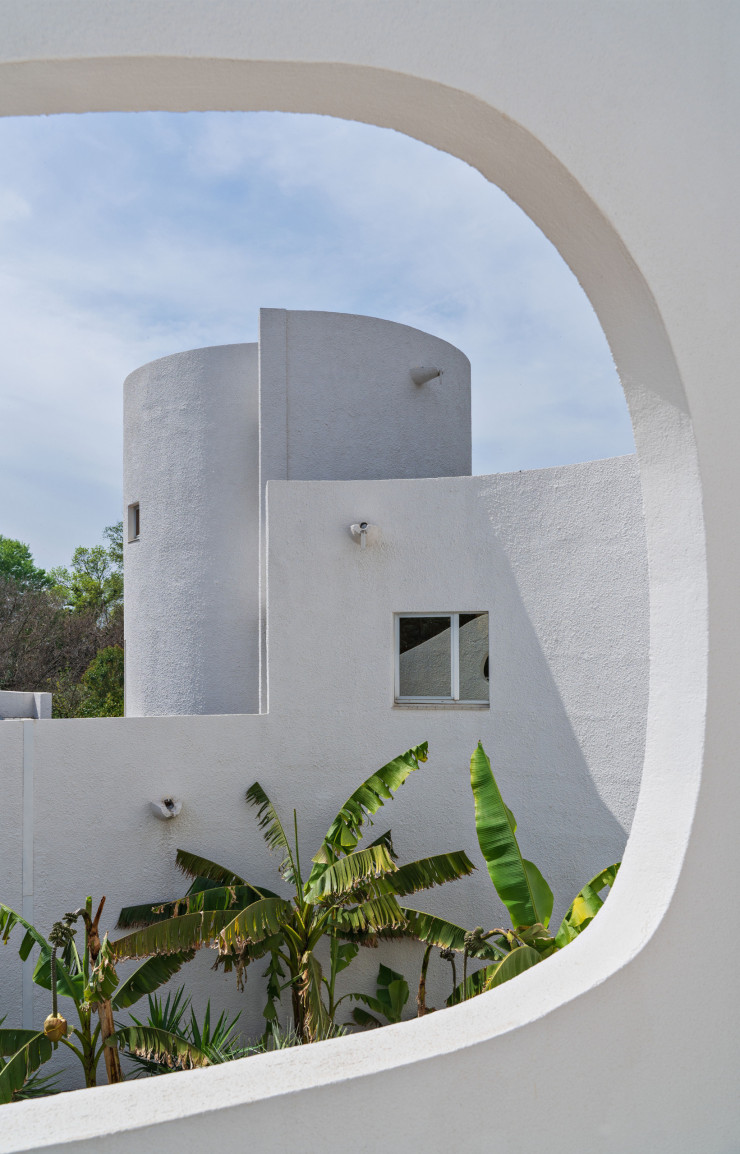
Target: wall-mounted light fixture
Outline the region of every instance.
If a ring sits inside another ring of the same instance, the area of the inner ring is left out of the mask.
[[[422,366],[416,366],[410,370],[410,374],[413,381],[418,387],[442,375],[442,370],[436,367]]]
[[[174,818],[181,812],[182,804],[180,800],[170,797],[166,797],[158,801],[152,801],[150,804],[155,815],[161,820],[166,820]]]
[[[366,521],[361,521],[350,526],[350,531],[354,540],[364,550],[368,543],[372,544],[376,543],[379,538],[379,530],[378,526],[371,524]]]

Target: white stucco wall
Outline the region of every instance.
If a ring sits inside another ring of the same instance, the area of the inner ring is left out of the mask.
[[[711,973],[687,959],[687,932],[722,878],[733,877],[740,784],[734,765],[740,737],[737,590],[740,583],[740,526],[736,514],[740,286],[737,279],[736,188],[739,180],[740,78],[735,63],[740,11],[726,0],[653,4],[534,0],[400,5],[241,0],[96,3],[91,0],[6,0],[0,75],[0,110],[4,115],[115,108],[277,108],[353,117],[399,129],[453,153],[499,184],[530,214],[575,270],[607,333],[634,420],[646,518],[651,594],[650,695],[642,788],[620,877],[607,905],[588,933],[561,954],[491,994],[453,1010],[374,1034],[170,1079],[6,1108],[0,1149],[176,1151],[216,1141],[225,1146],[249,1140],[266,1151],[326,1142],[326,1118],[360,1150],[379,1150],[389,1143],[434,1150],[495,1140],[512,1151],[540,1150],[543,1133],[552,1152],[646,1150],[653,1154],[724,1154],[736,1146],[740,1120],[736,1083],[740,1023],[735,992],[739,928],[730,916],[712,942]],[[98,752],[118,760],[117,736],[172,731],[174,755],[194,729],[226,733],[239,718],[24,723],[49,731],[54,759],[72,776]],[[80,744],[84,725],[109,735],[97,750]],[[382,1125],[358,1126],[370,1103],[380,1103]]]
[[[263,438],[263,479],[358,479],[465,475],[471,472],[470,363],[462,352],[444,340],[408,326],[373,317],[324,312],[262,309],[260,316],[261,419]],[[411,370],[419,365],[440,369],[442,375],[419,386],[412,381]]]
[[[0,720],[11,718],[51,718],[52,712],[52,695],[48,693],[42,693],[0,690]]]
[[[470,365],[464,354],[443,340],[404,325],[374,318],[334,313],[261,309],[259,345],[233,345],[185,352],[160,359],[133,372],[124,384],[124,508],[139,502],[141,535],[124,543],[126,595],[126,715],[133,716],[259,711],[260,705],[266,538],[261,487],[268,478],[326,479],[457,475],[471,472]],[[437,368],[441,375],[419,386],[410,371],[420,364]]]
[[[137,501],[140,506],[140,539],[124,542],[126,677],[126,715],[257,712],[259,703],[259,499],[258,366],[257,345],[244,344],[194,350],[160,359],[131,373],[124,385],[124,509]]]
[[[14,782],[33,780],[33,832],[25,836],[26,858],[33,849],[33,915],[43,928],[91,891],[107,894],[110,929],[121,905],[178,896],[188,887],[173,865],[177,846],[211,857],[274,889],[280,884],[243,792],[258,779],[286,817],[298,809],[303,856],[309,858],[341,803],[363,778],[398,752],[428,739],[431,759],[377,818],[376,834],[391,826],[401,861],[462,847],[480,867],[473,879],[418,897],[416,904],[473,927],[506,919],[478,852],[469,782],[469,756],[480,738],[491,756],[507,802],[518,817],[521,844],[552,883],[559,919],[584,881],[622,855],[637,798],[644,748],[647,687],[647,581],[639,481],[634,457],[541,471],[481,477],[378,481],[272,482],[268,485],[271,712],[239,717],[110,719],[33,724],[33,743],[10,753],[4,771]],[[488,611],[491,655],[491,708],[394,707],[394,611],[461,607]],[[180,975],[202,1009],[207,998],[237,1013],[247,1037],[261,1033],[264,986],[258,964],[240,995],[233,978],[213,974],[204,955]],[[343,988],[372,991],[380,959],[402,971],[415,990],[422,951],[418,945],[390,945],[364,952],[345,976]],[[434,957],[429,976],[430,1005],[442,1005],[450,987],[449,967]],[[359,550],[348,529],[359,516],[381,526],[381,543]],[[158,821],[149,804],[168,796],[182,801],[182,813],[172,821]],[[49,836],[50,828],[93,830],[82,855],[75,839]],[[44,1019],[47,994],[34,990],[35,1021]],[[0,994],[0,1013],[18,1014],[12,998]],[[323,589],[307,611],[307,589]],[[20,895],[7,890],[4,899],[15,905]],[[77,1085],[72,1066],[65,1085]]]

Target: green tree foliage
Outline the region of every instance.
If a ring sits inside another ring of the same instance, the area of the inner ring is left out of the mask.
[[[48,574],[36,567],[26,544],[0,536],[0,689],[52,692],[54,717],[116,716],[123,712],[123,631],[122,522],[104,529],[105,545],[76,549],[70,569],[53,569]]]
[[[100,717],[122,716],[124,703],[124,649],[118,645],[112,645],[100,650],[93,659],[81,679],[83,694],[77,715],[84,717]]]
[[[122,521],[103,530],[109,546],[77,547],[74,552],[70,568],[58,567],[49,570],[49,576],[55,588],[67,607],[77,611],[91,609],[106,623],[123,605],[123,543],[122,538],[123,528]]]
[[[35,590],[47,588],[53,584],[52,580],[43,569],[36,567],[28,545],[17,540],[0,535],[0,577],[13,582],[22,588]]]

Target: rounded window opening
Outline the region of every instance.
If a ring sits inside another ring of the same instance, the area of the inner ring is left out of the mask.
[[[236,637],[232,595],[244,582],[258,589],[261,548],[270,588],[269,697],[255,657],[252,697],[225,709],[219,679],[227,680],[223,646],[202,656],[180,701],[158,707],[163,714],[280,711],[312,718],[292,742],[295,774],[316,756],[310,745],[317,731],[341,746],[335,718],[363,705],[363,734],[386,746],[398,697],[410,696],[406,743],[429,736],[431,757],[442,756],[461,778],[444,813],[451,837],[470,827],[466,769],[474,745],[469,724],[449,707],[477,707],[476,726],[530,852],[556,892],[555,919],[586,880],[621,856],[639,788],[647,701],[647,583],[639,485],[626,406],[599,323],[571,272],[538,230],[504,194],[459,160],[386,130],[334,120],[266,114],[137,114],[0,122],[7,163],[0,203],[4,221],[9,373],[6,486],[19,492],[1,532],[32,544],[33,557],[46,569],[66,562],[77,544],[93,544],[121,510],[119,405],[122,380],[138,366],[194,348],[255,343],[259,308],[378,317],[448,342],[471,360],[472,468],[469,475],[414,474],[362,479],[351,509],[339,508],[342,480],[297,477],[289,471],[256,481],[252,526],[258,526],[262,480],[272,481],[269,540],[236,534],[244,560],[226,582],[223,620]],[[469,610],[487,618],[486,693],[455,691],[455,646],[445,647],[444,679],[429,692],[394,693],[392,631],[397,616],[459,617]],[[405,385],[417,401],[434,403],[451,379],[437,364],[408,356]],[[142,565],[165,535],[147,498],[143,536],[138,530],[139,491],[124,496],[137,517],[127,534]],[[201,602],[187,596],[175,607],[170,591],[184,575],[159,565],[158,627]],[[475,925],[490,893],[479,873],[455,902],[460,923]],[[203,559],[203,540],[192,520],[198,501],[185,505],[178,544]],[[25,442],[25,396],[38,397],[33,450]],[[358,550],[346,527],[361,514],[374,531]],[[258,607],[244,626],[256,646],[265,623]],[[430,909],[451,914],[447,892],[430,895]],[[20,468],[39,461],[26,492],[19,484]],[[355,416],[363,438],[367,407],[359,396]],[[412,435],[407,442],[423,458],[427,442]],[[579,834],[575,814],[587,814],[588,838]],[[209,587],[216,590],[224,572],[217,559]],[[332,789],[342,790],[339,764],[332,769]]]

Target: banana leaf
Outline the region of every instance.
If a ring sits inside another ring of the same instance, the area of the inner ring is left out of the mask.
[[[182,1037],[160,1028],[138,1025],[119,1027],[106,1041],[106,1046],[119,1048],[143,1058],[163,1064],[172,1069],[186,1069],[209,1066],[210,1060],[206,1053]]]
[[[38,944],[43,950],[50,954],[51,948],[46,940],[33,925],[9,907],[0,904],[0,938],[3,944],[7,944],[10,934],[17,924],[26,930],[19,948],[19,954],[23,962],[27,959],[34,944]]]
[[[113,1010],[120,1010],[130,1007],[145,995],[152,993],[178,972],[184,964],[195,956],[195,950],[167,955],[151,957],[140,966],[120,985],[111,1001]]]
[[[264,839],[270,850],[280,850],[283,856],[279,869],[280,874],[287,883],[293,885],[297,882],[297,870],[290,845],[277,813],[269,798],[259,783],[255,782],[246,792],[246,800],[257,809],[257,815],[258,827],[262,830]]]
[[[524,945],[516,948],[510,952],[504,960],[494,970],[485,984],[485,990],[488,991],[519,975],[542,960],[540,953],[530,946]]]
[[[452,1006],[476,996],[484,991],[487,983],[501,963],[500,961],[494,964],[482,967],[468,974],[467,979],[456,986],[452,993],[446,1000],[446,1006]]]
[[[437,946],[441,949],[452,949],[462,953],[465,948],[465,937],[467,932],[464,928],[438,916],[405,907],[400,907],[405,918],[404,934],[425,943]],[[494,944],[490,939],[477,945],[475,949],[469,951],[469,956],[483,960],[500,960],[506,956],[507,950]]]
[[[206,911],[169,919],[139,930],[110,944],[116,961],[132,958],[144,958],[157,954],[176,954],[216,944],[219,934],[233,919],[233,911]]]
[[[527,926],[540,922],[546,929],[552,912],[553,896],[548,884],[534,864],[523,859],[517,842],[513,817],[505,805],[491,770],[490,762],[480,742],[471,758],[471,784],[474,796],[476,828],[479,844],[492,881],[500,897],[510,914],[514,927]]]
[[[604,904],[600,891],[613,885],[621,863],[615,863],[601,871],[585,885],[571,904],[556,934],[555,941],[558,948],[562,948],[577,937],[586,927]]]
[[[476,868],[463,851],[456,851],[416,860],[401,866],[387,880],[397,895],[402,897],[470,875]]]
[[[392,799],[394,793],[418,767],[420,763],[427,760],[428,742],[410,749],[375,772],[360,785],[345,802],[329,828],[318,852],[313,859],[315,866],[307,883],[312,886],[327,864],[330,864],[343,854],[350,853],[355,849],[362,835],[362,827],[387,801]]]
[[[314,952],[309,952],[302,958],[302,967],[299,979],[299,996],[303,1004],[305,1017],[304,1024],[307,1035],[312,1042],[330,1036],[333,1024],[322,999],[322,968]]]
[[[37,1036],[38,1031],[32,1029],[12,1028],[0,1028],[0,1057],[6,1057],[14,1054],[25,1046]]]
[[[57,990],[59,995],[71,998],[79,1005],[84,999],[84,978],[83,973],[71,974],[59,956],[56,957],[56,968]],[[34,969],[32,977],[33,982],[44,989],[51,990],[51,948],[47,946],[47,950],[40,954]]]
[[[253,903],[228,922],[221,932],[219,942],[221,948],[237,948],[244,942],[255,944],[279,933],[292,914],[293,908],[290,903],[281,898],[265,898]]]
[[[176,863],[183,873],[192,877],[203,878],[214,881],[221,885],[247,885],[245,879],[217,863],[179,849],[176,855]]]
[[[42,1031],[31,1035],[4,1065],[0,1071],[0,1104],[11,1103],[14,1094],[21,1090],[25,1082],[42,1064],[52,1057],[52,1044]]]
[[[305,896],[307,901],[314,902],[348,893],[364,882],[391,874],[395,875],[396,867],[386,846],[382,844],[357,851],[340,858],[324,870],[311,886],[307,888]]]
[[[382,1015],[390,1023],[400,1022],[404,1008],[409,998],[409,986],[402,974],[396,972],[382,964],[378,967],[377,990],[375,997],[361,993],[353,993],[349,995],[350,1001],[360,1001],[376,1014]],[[360,1025],[379,1025],[379,1021],[359,1008],[354,1008],[352,1017]]]
[[[405,926],[405,918],[404,913],[393,895],[383,895],[350,909],[344,909],[335,913],[335,925],[338,933],[350,936],[356,934],[373,933],[390,928],[397,928]]]

